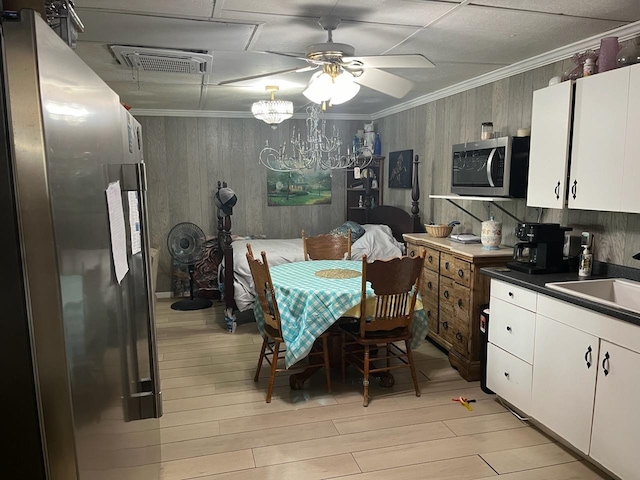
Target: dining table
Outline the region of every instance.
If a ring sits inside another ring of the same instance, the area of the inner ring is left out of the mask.
[[[347,317],[359,318],[362,290],[362,262],[358,260],[315,260],[288,263],[270,267],[270,271],[276,299],[280,314],[283,339],[286,347],[285,366],[288,368],[307,356],[311,350],[316,339],[342,318]],[[417,301],[411,328],[412,332],[411,349],[418,347],[426,338],[428,327],[427,318],[420,301]],[[254,305],[254,313],[259,331],[265,337],[264,318],[258,301]],[[375,294],[371,286],[367,284],[367,297],[375,301]],[[302,375],[298,380],[305,381],[308,375]]]

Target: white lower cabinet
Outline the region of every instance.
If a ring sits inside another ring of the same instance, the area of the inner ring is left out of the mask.
[[[640,455],[637,450],[637,438],[640,431],[640,409],[636,404],[640,398],[640,327],[555,298],[529,291],[530,295],[537,295],[536,300],[525,303],[536,312],[521,307],[522,302],[512,302],[512,289],[505,287],[505,282],[491,281],[491,316],[487,357],[487,386],[502,398],[540,423],[623,480],[640,480]],[[534,354],[529,364],[529,351]],[[526,340],[530,334],[532,347]]]
[[[599,338],[538,314],[535,323],[535,339],[532,388],[531,415],[538,421],[562,437],[582,452],[588,455],[591,433],[591,424],[596,384]]]
[[[589,455],[595,460],[623,479],[640,479],[640,458],[637,447],[637,439],[640,428],[640,413],[636,402],[640,399],[640,383],[638,375],[640,371],[640,354],[602,340],[600,348],[599,367],[595,400],[591,446]]]

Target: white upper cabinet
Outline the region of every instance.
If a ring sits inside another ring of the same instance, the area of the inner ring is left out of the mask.
[[[625,150],[625,157],[623,171],[622,206],[621,210],[625,212],[640,213],[640,187],[639,183],[640,175],[640,64],[630,67],[629,96],[627,119]]]
[[[622,211],[622,186],[629,94],[629,84],[630,72],[628,68],[619,69],[580,79],[576,82],[573,140],[569,186],[569,200],[568,204],[570,208],[593,210]]]
[[[564,82],[557,85],[535,91],[533,95],[530,159],[528,182],[527,207],[563,208],[566,196],[565,192],[570,138],[573,92],[573,82]]]

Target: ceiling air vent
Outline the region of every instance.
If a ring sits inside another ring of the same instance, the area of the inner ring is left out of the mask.
[[[117,60],[124,66],[144,71],[170,73],[203,74],[211,72],[211,67],[213,58],[210,54],[178,50],[173,50],[139,47],[112,45],[110,47]]]

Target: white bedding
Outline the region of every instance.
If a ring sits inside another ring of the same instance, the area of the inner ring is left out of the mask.
[[[246,244],[250,242],[254,256],[259,257],[261,251],[265,251],[270,268],[284,263],[303,261],[303,248],[301,238],[288,239],[242,240],[232,242],[234,260],[234,296],[238,309],[242,311],[252,308],[255,294],[254,286],[246,256],[247,251]],[[359,260],[366,254],[369,260],[383,259],[401,256],[404,252],[404,245],[396,241],[389,226],[385,225],[370,225],[362,225],[366,232],[362,237],[352,244],[352,259]]]

